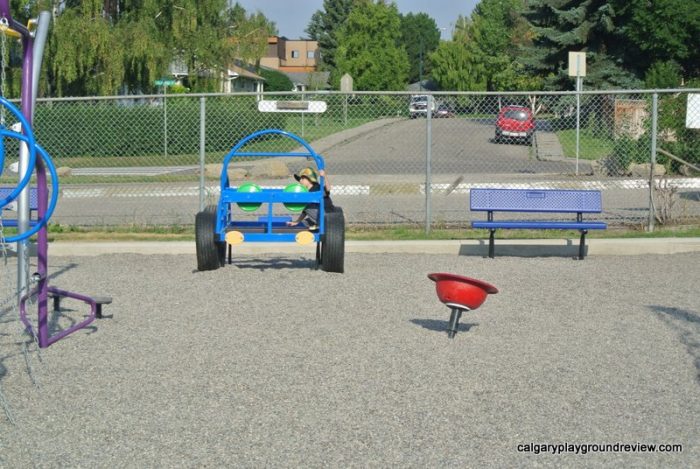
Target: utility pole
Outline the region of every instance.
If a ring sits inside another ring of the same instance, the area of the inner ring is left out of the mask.
[[[419,88],[422,92],[423,88],[423,51],[424,45],[423,38],[421,35],[420,40],[419,62]]]

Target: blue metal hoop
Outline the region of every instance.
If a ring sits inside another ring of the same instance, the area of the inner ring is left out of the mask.
[[[58,177],[55,165],[48,154],[40,145],[36,144],[35,147],[38,151],[40,156],[48,169],[51,177],[51,184],[52,188],[50,201],[44,216],[40,218],[32,228],[22,233],[15,235],[6,237],[5,240],[6,243],[16,242],[24,240],[30,237],[36,233],[47,224],[54,211],[57,204],[59,189]],[[32,171],[27,173],[31,175]]]
[[[0,136],[12,138],[25,142],[28,148],[29,156],[27,167],[34,168],[36,163],[36,149],[37,145],[30,125],[28,121],[16,107],[5,98],[0,96],[0,105],[9,109],[22,125],[22,133],[17,132],[4,128],[0,128]],[[29,184],[33,171],[27,171],[13,191],[3,199],[0,199],[0,209],[16,199],[25,187]],[[0,176],[2,173],[3,165],[0,165]],[[2,158],[0,162],[4,162],[4,150]]]

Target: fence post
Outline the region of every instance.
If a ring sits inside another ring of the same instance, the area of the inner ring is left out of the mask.
[[[582,80],[582,76],[576,76],[576,109],[577,107],[576,116],[576,144],[575,142],[576,162],[575,173],[577,177],[579,174],[580,145],[580,116],[581,100]],[[577,71],[579,65],[577,63]]]
[[[432,116],[433,95],[428,95],[427,103],[426,124],[426,165],[425,188],[425,234],[429,236],[431,228],[431,169],[432,147],[432,128],[431,124]]]
[[[652,112],[651,135],[650,173],[649,178],[649,206],[648,231],[652,232],[654,228],[655,209],[653,195],[655,182],[654,177],[656,160],[657,146],[658,114],[658,93],[653,93],[652,98]]]
[[[200,97],[200,133],[199,170],[200,177],[199,180],[199,207],[200,211],[204,210],[205,200],[205,147],[206,141],[205,137],[206,123],[206,97]]]

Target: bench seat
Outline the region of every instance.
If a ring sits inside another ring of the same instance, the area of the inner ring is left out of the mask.
[[[607,229],[607,224],[600,222],[566,222],[544,221],[520,220],[513,220],[507,221],[476,221],[472,222],[472,227],[482,229],[549,229],[572,230],[580,230],[603,229]]]
[[[31,219],[31,215],[38,210],[38,191],[36,187],[31,187],[29,190],[29,207],[30,215],[29,226],[30,228],[35,226],[37,222]],[[11,218],[7,219],[2,216],[2,225],[5,227],[18,227],[18,218]],[[13,187],[0,187],[0,198],[6,198],[16,189]],[[3,211],[17,212],[17,199],[2,208]]]

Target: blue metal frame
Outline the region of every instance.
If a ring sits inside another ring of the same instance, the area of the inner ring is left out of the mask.
[[[264,189],[260,192],[253,193],[245,192],[238,192],[238,186],[230,186],[228,175],[228,167],[234,157],[252,158],[269,157],[299,157],[312,158],[318,171],[325,169],[325,164],[322,156],[315,152],[307,142],[293,133],[276,129],[267,129],[252,133],[238,142],[225,157],[220,178],[220,197],[217,208],[216,236],[219,242],[224,242],[227,229],[238,229],[244,232],[245,242],[295,242],[296,232],[273,232],[277,229],[287,228],[286,223],[292,217],[277,217],[273,215],[273,205],[289,203],[296,204],[305,204],[316,203],[319,207],[319,228],[313,232],[315,242],[319,242],[325,231],[324,187],[325,183],[324,176],[319,178],[320,191],[295,193],[291,192],[286,192],[282,189]],[[245,145],[258,138],[267,135],[279,135],[292,139],[304,148],[307,152],[260,152],[240,151]],[[231,204],[238,203],[256,203],[267,204],[267,215],[259,217],[258,221],[235,220]],[[262,229],[263,233],[249,232],[245,229]]]

